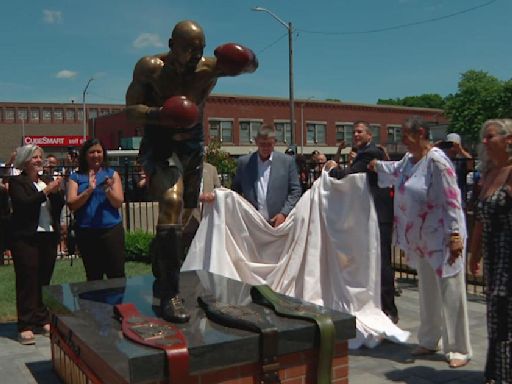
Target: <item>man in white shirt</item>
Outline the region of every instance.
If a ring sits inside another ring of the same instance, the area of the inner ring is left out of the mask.
[[[232,185],[232,189],[241,195],[255,207],[272,226],[277,227],[283,223],[301,196],[301,188],[294,158],[285,154],[274,151],[276,141],[274,128],[268,125],[262,125],[254,139],[258,148],[257,152],[238,158],[237,170]]]

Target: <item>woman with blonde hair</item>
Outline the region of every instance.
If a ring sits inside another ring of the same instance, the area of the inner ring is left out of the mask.
[[[484,273],[487,286],[486,293],[487,311],[488,347],[485,371],[486,384],[501,383],[512,383],[512,225],[512,119],[493,119],[485,121],[481,130],[482,147],[481,166],[482,177],[480,194],[478,198],[476,213],[476,219],[471,242],[471,255],[469,263],[470,270],[474,275],[479,272],[482,254],[484,258]]]
[[[10,225],[10,244],[16,277],[16,299],[18,318],[19,342],[24,345],[35,344],[35,331],[48,335],[50,330],[50,321],[48,309],[44,305],[42,299],[42,287],[49,284],[52,276],[57,255],[57,247],[60,231],[60,215],[64,202],[63,192],[60,187],[61,179],[41,174],[43,169],[43,151],[40,147],[33,145],[26,145],[17,149],[14,166],[22,171],[20,175],[11,177],[9,181],[9,193],[12,204],[12,217]]]

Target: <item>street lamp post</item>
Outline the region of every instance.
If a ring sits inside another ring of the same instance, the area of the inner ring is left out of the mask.
[[[284,21],[271,11],[265,8],[261,7],[255,7],[251,9],[254,11],[266,12],[286,28],[288,32],[289,61],[289,83],[290,123],[290,128],[294,139],[295,136],[294,125],[294,91],[293,68],[293,50],[292,37],[293,29],[291,21],[287,23]],[[291,141],[296,141],[295,139]]]
[[[21,134],[22,135],[21,142],[22,147],[25,143],[24,139],[25,135],[25,119],[23,118],[21,118],[22,127]]]
[[[87,132],[87,127],[86,108],[86,96],[87,90],[90,84],[94,79],[92,76],[88,81],[83,91],[83,138],[84,142],[86,140]]]
[[[304,146],[304,132],[305,128],[304,119],[304,107],[306,103],[315,97],[311,96],[301,103],[301,154],[303,154]]]

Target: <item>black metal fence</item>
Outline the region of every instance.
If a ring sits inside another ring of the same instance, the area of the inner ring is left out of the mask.
[[[140,166],[132,165],[127,161],[122,165],[113,167],[119,174],[122,180],[125,199],[121,212],[125,229],[129,231],[139,230],[147,232],[154,233],[157,222],[158,210],[158,203],[151,200],[147,187],[144,182],[145,176]],[[469,233],[468,246],[470,240],[471,230],[473,222],[473,209],[477,192],[476,188],[479,175],[474,170],[474,161],[460,160],[456,159],[455,167],[458,171],[459,181],[462,185],[464,205]],[[298,165],[299,174],[303,192],[307,190],[320,175],[323,163],[315,163],[311,161],[305,161]],[[411,269],[406,265],[404,255],[398,248],[393,250],[393,264],[399,279],[416,280],[416,271]],[[59,247],[59,255],[68,256],[71,252],[67,248],[66,239],[71,217],[71,213],[67,207],[63,210],[62,219],[63,230],[61,243]],[[468,273],[467,280],[469,290],[475,293],[480,293],[484,284],[482,275],[475,277]],[[67,182],[68,175],[73,170],[69,167],[59,167],[58,171],[50,171],[56,175],[62,175],[64,179],[64,189]],[[227,187],[231,186],[232,175],[222,174],[219,175],[222,185]],[[12,168],[0,168],[3,180],[8,182]],[[343,161],[340,166],[345,167],[346,165]]]

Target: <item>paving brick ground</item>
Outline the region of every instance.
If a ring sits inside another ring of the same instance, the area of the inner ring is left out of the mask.
[[[487,345],[486,338],[485,313],[485,304],[482,297],[474,296],[469,298],[469,314],[474,357],[471,363],[465,367],[457,369],[450,369],[441,354],[426,358],[411,360],[409,353],[416,343],[415,331],[418,325],[418,300],[417,289],[413,286],[403,286],[403,295],[397,298],[397,304],[399,308],[400,321],[399,325],[403,328],[414,332],[409,344],[399,345],[386,342],[373,349],[363,348],[359,350],[350,352],[350,366],[349,370],[350,384],[373,384],[396,383],[419,384],[475,384],[483,382],[483,370]],[[17,334],[15,324],[0,324],[0,384],[24,384],[28,383],[49,384],[56,384],[61,382],[52,371],[49,339],[38,335],[35,346],[22,346],[16,340]]]
[[[430,357],[411,359],[410,352],[417,344],[416,331],[419,324],[418,305],[418,292],[414,286],[405,286],[402,295],[396,299],[400,318],[399,326],[412,332],[412,336],[408,344],[403,345],[388,343],[384,343],[373,349],[365,348],[350,352],[349,361],[350,365],[349,372],[350,384],[381,384],[388,383],[431,384],[437,383],[450,384],[476,384],[483,383],[483,371],[485,364],[485,357],[487,346],[485,308],[485,302],[482,296],[468,296],[468,306],[470,326],[471,343],[473,348],[473,359],[467,366],[456,369],[450,368],[446,362],[443,355],[439,353]]]

